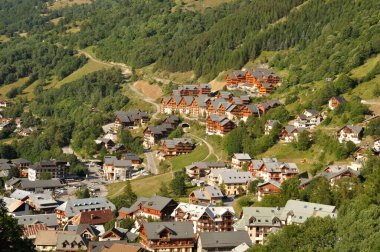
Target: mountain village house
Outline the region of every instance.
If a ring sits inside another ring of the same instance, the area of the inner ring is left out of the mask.
[[[144,135],[144,142],[143,144],[145,148],[149,148],[156,144],[160,140],[166,137],[177,127],[180,122],[179,118],[176,116],[170,116],[166,118],[165,118],[161,124],[159,125],[153,125],[149,126],[145,129],[143,133]]]
[[[269,135],[274,126],[274,125],[279,124],[280,126],[280,121],[276,120],[267,120],[264,126],[264,133],[265,135]]]
[[[150,198],[146,198],[142,197],[138,198],[137,200],[131,207],[127,208],[124,207],[119,210],[119,218],[133,218],[140,217],[151,218],[155,220],[166,220],[170,219],[170,215],[177,206],[179,204],[173,200],[173,199],[156,195]]]
[[[295,163],[288,163],[280,162],[275,158],[264,158],[261,160],[252,160],[249,165],[249,171],[253,177],[260,178],[264,179],[264,181],[268,181],[273,180],[281,183],[286,180],[300,173],[297,166]]]
[[[363,134],[364,128],[361,126],[346,125],[337,131],[338,141],[341,143],[351,141],[356,144],[360,144]]]
[[[41,174],[48,173],[51,177],[52,178],[65,178],[68,174],[70,165],[69,163],[65,161],[51,160],[44,160],[37,163],[36,163],[28,168],[28,176],[29,180],[33,181],[37,180],[41,178]]]
[[[336,109],[343,104],[345,104],[347,102],[343,97],[339,96],[335,96],[331,98],[330,99],[328,102],[328,106],[330,110],[334,110]]]
[[[120,180],[124,181],[132,176],[132,174],[134,167],[131,161],[129,160],[118,160],[117,157],[113,156],[105,156],[104,159],[103,169],[103,173],[106,179],[106,180],[113,181]]]
[[[197,248],[197,252],[207,252],[224,251],[239,252],[248,250],[252,244],[246,231],[230,231],[228,232],[205,232],[200,234],[198,240]]]
[[[139,127],[142,124],[146,124],[150,119],[150,118],[147,112],[142,111],[138,109],[134,109],[126,112],[124,111],[117,111],[115,116],[115,120],[114,123],[115,129],[126,128],[126,127],[131,128]]]
[[[214,170],[209,174],[208,179],[208,184],[214,186],[220,186],[223,184],[225,188],[226,195],[239,195],[246,194],[248,187],[249,182],[253,179],[250,172],[239,171],[232,169],[217,169],[219,170]]]
[[[172,139],[166,139],[161,141],[158,153],[158,155],[160,159],[164,159],[176,156],[183,154],[186,154],[191,153],[195,146],[193,143],[192,139],[186,138],[174,138]]]
[[[96,198],[73,199],[70,199],[55,209],[56,214],[58,223],[63,224],[67,223],[69,220],[81,212],[91,211],[96,210],[103,210],[110,209],[112,212],[116,209],[114,204],[107,199],[102,197],[98,197]]]
[[[207,117],[206,124],[206,134],[211,135],[217,135],[224,136],[236,127],[236,124],[227,118],[228,117],[215,115],[212,114]]]
[[[223,194],[219,188],[220,187],[214,186],[206,186],[194,191],[190,193],[189,198],[189,202],[193,204],[206,205],[218,205],[222,203],[224,195]]]
[[[140,233],[141,244],[149,251],[158,252],[162,252],[166,251],[171,252],[177,251],[186,252],[192,252],[195,244],[195,236],[193,232],[193,227],[191,222],[149,222],[143,224]]]
[[[297,128],[313,128],[317,126],[322,122],[323,118],[321,114],[317,111],[312,109],[305,109],[303,113],[297,116],[295,122],[294,121],[294,126]]]
[[[226,164],[223,162],[194,162],[194,163],[190,165],[185,167],[186,169],[186,173],[190,178],[195,179],[199,179],[203,177],[205,177],[210,174],[211,171],[215,169],[221,169],[226,168]]]
[[[248,153],[234,153],[231,160],[231,164],[232,168],[237,169],[241,169],[246,165],[248,168],[248,165],[252,159],[251,158]]]
[[[223,206],[219,207],[194,205],[195,204],[180,203],[176,209],[173,212],[171,216],[177,222],[192,222],[193,232],[198,234],[204,232],[218,232],[233,231],[233,223],[235,219],[235,214],[234,209],[230,206]]]
[[[267,195],[271,195],[280,193],[281,189],[281,183],[277,181],[273,180],[269,180],[269,181],[258,184],[257,189],[258,190],[257,193],[258,200],[261,201],[263,197]]]
[[[290,143],[294,141],[298,141],[298,134],[306,131],[306,128],[302,127],[296,128],[295,126],[289,125],[284,127],[283,127],[280,133],[280,140],[285,143]]]

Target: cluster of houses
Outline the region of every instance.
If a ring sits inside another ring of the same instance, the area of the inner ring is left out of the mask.
[[[124,181],[128,179],[132,178],[133,174],[139,171],[139,168],[142,163],[142,159],[135,154],[131,153],[123,153],[119,159],[115,156],[105,156],[104,159],[102,172],[105,179],[109,181],[115,181],[120,180]]]
[[[244,90],[250,91],[251,93],[255,93],[261,96],[266,96],[280,84],[281,79],[274,71],[270,69],[259,68],[255,68],[251,70],[236,70],[226,76],[226,84],[229,89],[233,89],[238,88]]]
[[[107,199],[102,197],[78,199],[69,199],[64,202],[59,202],[47,191],[39,193],[16,189],[3,199],[9,212],[23,229],[23,236],[33,241],[36,251],[158,251],[246,251],[254,244],[262,244],[269,233],[275,232],[286,225],[303,223],[309,218],[319,216],[323,217],[327,216],[336,217],[337,209],[333,206],[311,203],[293,200],[289,200],[284,208],[254,207],[245,207],[239,217],[232,207],[212,204],[182,203],[169,198],[156,195],[149,198],[139,197],[132,206],[116,209],[115,205]],[[133,220],[132,228],[126,229],[121,227],[121,222],[125,219]],[[114,220],[114,225],[105,230],[105,224]],[[210,189],[209,193],[217,193]],[[117,209],[117,217],[113,214]]]
[[[241,120],[246,121],[250,115],[259,117],[269,109],[281,105],[280,102],[271,100],[255,104],[250,104],[250,98],[247,96],[236,96],[232,93],[227,91],[219,91],[216,95],[212,97],[210,92],[211,88],[208,84],[202,84],[200,85],[184,85],[177,90],[174,90],[172,96],[162,97],[160,105],[160,112],[164,114],[169,114],[178,113],[187,116],[198,118],[202,117],[206,118],[206,133],[210,135],[214,134],[223,136],[236,127],[236,123]]]
[[[25,137],[30,136],[33,132],[37,132],[38,130],[39,129],[35,126],[23,127],[22,121],[21,118],[18,117],[14,118],[3,118],[1,114],[0,115],[0,131],[12,130],[12,131],[18,135],[18,137]]]
[[[146,149],[150,148],[156,144],[158,144],[160,140],[161,140],[168,137],[171,132],[175,130],[180,123],[180,118],[174,115],[171,115],[164,119],[160,124],[156,125],[151,125],[146,128],[143,132],[144,136],[144,140],[143,144]]]

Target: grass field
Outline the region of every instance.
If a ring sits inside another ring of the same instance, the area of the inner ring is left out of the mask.
[[[380,61],[380,54],[377,54],[377,55],[369,59],[362,65],[354,69],[350,72],[352,77],[356,78],[360,78],[364,77],[367,73],[371,71],[377,63],[378,62]]]
[[[204,160],[207,156],[209,152],[207,146],[203,143],[199,145],[197,145],[197,146],[192,152],[188,154],[182,155],[169,159],[170,163],[171,161],[173,171],[177,171],[183,168],[188,165],[192,164],[194,162],[200,161]]]
[[[375,78],[367,82],[364,82],[360,84],[354,89],[349,93],[352,95],[360,96],[363,99],[371,99],[376,98],[374,92],[374,91],[376,88],[380,88],[380,75],[377,75]]]
[[[55,78],[53,78],[50,84],[45,87],[46,89],[53,88],[58,88],[64,84],[77,80],[90,73],[104,69],[108,69],[112,67],[107,64],[105,64],[98,62],[96,62],[90,59],[89,59],[87,63],[83,66],[62,80],[59,81]]]
[[[0,98],[2,99],[6,99],[6,94],[13,88],[17,88],[22,86],[28,79],[28,77],[24,77],[26,78],[21,78],[18,80],[16,82],[1,86],[0,87]]]
[[[162,174],[154,176],[149,176],[140,178],[133,180],[131,180],[132,189],[138,196],[142,196],[149,197],[159,192],[159,189],[162,182],[168,183],[172,178],[172,173],[164,173],[166,174]],[[107,186],[108,192],[108,197],[110,198],[114,198],[122,194],[125,186],[125,182],[116,182],[118,183],[114,183]]]
[[[88,4],[92,2],[92,0],[55,0],[54,2],[49,8],[53,10],[61,9],[62,8],[71,6],[76,4],[80,5],[81,4]]]
[[[195,10],[200,11],[202,12],[208,8],[212,8],[224,3],[232,2],[234,0],[176,0],[177,8],[180,7],[183,9],[188,10]]]

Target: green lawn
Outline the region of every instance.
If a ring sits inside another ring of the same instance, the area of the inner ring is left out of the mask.
[[[108,69],[112,67],[111,66],[107,64],[99,63],[101,62],[96,62],[90,59],[89,59],[87,63],[82,67],[75,71],[71,74],[62,80],[58,81],[55,76],[52,80],[50,84],[45,87],[46,89],[53,88],[58,88],[64,84],[77,80],[81,78],[85,75],[104,69]]]
[[[367,73],[373,69],[376,64],[376,63],[380,61],[380,54],[377,54],[377,55],[369,59],[362,65],[354,69],[350,72],[352,77],[356,78],[360,78],[364,77]]]
[[[164,173],[166,174],[162,174],[154,176],[149,176],[136,179],[131,181],[132,188],[135,193],[139,196],[142,196],[149,197],[159,192],[159,189],[162,182],[163,182],[167,183],[171,181],[172,177],[172,173]],[[124,185],[125,187],[125,182],[116,182],[118,183],[114,183],[107,185],[108,193],[108,197],[110,198],[114,198],[118,196],[123,193]]]
[[[28,77],[24,77],[26,78],[21,78],[15,82],[13,83],[8,84],[1,86],[0,87],[0,98],[2,99],[6,99],[6,94],[13,88],[17,88],[22,86],[28,79]]]
[[[374,91],[377,86],[380,87],[380,75],[377,75],[375,78],[367,82],[364,82],[360,84],[354,89],[349,93],[352,95],[359,96],[363,99],[371,99],[376,98],[374,94]]]
[[[209,152],[207,147],[202,141],[202,144],[197,146],[192,152],[188,154],[182,155],[169,159],[172,165],[173,171],[176,171],[181,169],[195,162],[204,160],[207,156]]]

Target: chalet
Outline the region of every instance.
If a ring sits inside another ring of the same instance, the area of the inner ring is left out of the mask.
[[[167,137],[175,128],[172,124],[167,123],[163,123],[159,125],[149,126],[144,130],[144,142],[143,144],[145,148],[150,148],[160,140],[163,138]]]
[[[325,217],[329,216],[332,218],[337,218],[337,208],[334,206],[302,201],[298,200],[288,200],[285,206],[282,210],[280,217],[281,221],[283,225],[300,224],[304,223],[308,218],[315,217]]]
[[[219,135],[223,136],[228,133],[236,127],[236,124],[224,116],[220,116],[212,114],[207,117],[206,124],[206,134],[211,135]]]
[[[298,128],[313,128],[317,126],[322,122],[323,118],[321,114],[317,111],[312,109],[305,109],[303,113],[297,116],[295,122],[294,121],[294,126]]]
[[[58,223],[63,224],[68,222],[72,218],[81,212],[97,210],[103,210],[110,209],[112,212],[116,209],[114,204],[107,199],[102,197],[98,197],[96,198],[73,199],[68,200],[55,209],[55,212],[57,216]]]
[[[229,104],[226,110],[225,109],[225,114],[229,120],[237,121],[241,119],[242,115],[240,107],[242,107],[241,106],[234,104]]]
[[[147,218],[149,217],[155,220],[167,220],[172,212],[178,205],[173,199],[156,195],[150,198],[146,198],[142,197],[138,198],[137,200],[131,207],[127,208],[124,207],[119,210],[119,218],[130,218],[143,217]]]
[[[262,112],[257,105],[243,105],[241,109],[241,113],[242,119],[245,123],[246,122],[250,116],[259,117],[261,116]]]
[[[115,114],[115,119],[114,123],[116,128],[118,129],[127,127],[132,128],[137,127],[142,124],[146,124],[150,119],[148,113],[140,110],[139,109],[135,109],[126,112],[124,111],[117,111]]]
[[[83,238],[90,242],[91,241],[97,241],[98,239],[99,234],[100,236],[101,231],[96,228],[96,226],[87,224],[81,224],[77,225],[68,225],[64,227],[65,232],[66,231],[70,231],[75,232],[76,235],[80,235]]]
[[[175,113],[178,109],[178,106],[182,98],[180,95],[175,95],[171,96],[167,96],[162,98],[160,104],[160,112],[166,114],[171,114]]]
[[[232,102],[233,104],[240,105],[248,105],[250,102],[250,97],[248,96],[241,96],[237,97],[232,97],[231,103]]]
[[[192,223],[188,222],[150,222],[148,223],[144,223],[140,232],[140,241],[144,248],[150,251],[158,252],[161,251],[178,251],[189,252],[193,251],[195,240],[195,236],[193,232],[193,228]]]
[[[48,230],[54,230],[58,228],[58,224],[56,215],[53,213],[51,214],[46,214],[30,215],[16,216],[15,218],[17,221],[19,226],[23,226],[23,227],[34,224],[38,223],[39,224],[44,224],[46,225]]]
[[[278,120],[267,120],[265,124],[264,129],[265,135],[269,135],[275,124],[276,124],[280,125],[280,121]]]
[[[126,230],[119,228],[113,227],[109,230],[108,230],[103,234],[99,237],[99,241],[119,241],[125,239],[127,231],[128,230]]]
[[[343,97],[339,96],[333,96],[328,102],[328,106],[330,110],[334,110],[336,109],[343,104],[347,103],[346,102],[346,101]]]
[[[106,150],[110,150],[116,145],[115,141],[110,138],[103,138],[101,137],[97,139],[96,138],[95,143],[102,148],[105,148]]]
[[[7,197],[2,197],[2,199],[8,212],[8,215],[15,216],[22,216],[28,214],[29,214],[32,209],[32,208],[27,202],[16,199],[11,198]]]
[[[247,191],[249,182],[253,180],[250,172],[245,172],[232,169],[217,169],[219,170],[214,170],[209,174],[208,179],[208,184],[214,186],[219,186],[224,184],[225,188],[226,195],[236,195],[245,194]]]
[[[258,190],[257,197],[258,195],[258,200],[261,201],[264,196],[269,195],[276,194],[280,192],[281,190],[281,184],[277,181],[273,180],[269,180],[269,181],[258,184],[257,188]]]
[[[268,101],[258,103],[257,105],[258,107],[261,111],[261,113],[266,113],[269,109],[277,107],[281,105],[282,105],[282,103],[276,100],[266,100]]]
[[[261,96],[265,96],[267,95],[275,89],[273,88],[275,88],[273,84],[269,83],[262,83],[259,89],[259,93]]]
[[[236,70],[226,76],[226,82],[227,86],[235,86],[241,83],[245,83],[246,81],[246,71]]]
[[[226,168],[226,164],[223,162],[194,162],[194,163],[190,165],[185,167],[186,169],[186,173],[190,178],[197,179],[207,176],[212,170],[217,169],[221,169]]]
[[[50,213],[54,213],[55,208],[59,207],[59,202],[55,200],[52,196],[52,194],[48,192],[43,192],[45,193],[32,193],[28,195],[28,199],[26,201],[33,209],[34,213],[43,213],[45,214]]]
[[[243,246],[243,251],[248,250],[252,243],[246,231],[232,231],[228,232],[205,232],[200,234],[197,247],[197,252],[204,252],[225,251],[241,251],[236,248]]]
[[[59,231],[51,230],[40,230],[37,234],[34,243],[34,245],[37,251],[56,251],[57,245],[57,240]]]
[[[134,167],[131,161],[129,160],[118,160],[117,157],[113,156],[106,156],[104,157],[103,170],[104,175],[106,179],[106,180],[110,180],[114,181],[118,180],[122,180],[124,181],[132,176],[132,171],[133,173]]]
[[[241,217],[241,219],[234,224],[235,231],[244,231],[248,233],[250,239],[253,244],[264,244],[265,240],[269,234],[278,230],[283,226],[280,217],[283,209],[276,207],[243,207]]]
[[[48,230],[48,228],[46,224],[38,223],[34,223],[36,224],[31,224],[23,227],[23,237],[30,240],[34,241],[37,235],[37,234],[40,230],[45,231],[43,230]]]
[[[170,126],[174,129],[179,125],[180,121],[179,117],[174,115],[170,115],[172,116],[169,116],[163,120],[162,124],[167,124],[172,125]]]
[[[160,148],[158,152],[159,157],[163,159],[164,159],[176,156],[183,154],[186,154],[191,153],[195,146],[192,140],[193,139],[185,138],[174,138],[172,139],[166,139],[161,141],[160,144]]]
[[[235,218],[235,213],[233,207],[229,206],[216,207],[214,206],[204,206],[192,204],[184,203],[180,203],[170,216],[177,222],[192,222],[193,232],[199,234],[203,232],[224,232],[233,230],[233,222]]]
[[[294,126],[289,125],[284,127],[283,127],[280,133],[280,140],[286,143],[289,143],[294,141],[298,141],[298,134],[306,131],[306,128],[302,127],[297,128]]]
[[[121,156],[121,160],[125,160],[130,161],[133,167],[136,167],[142,164],[142,159],[140,157],[133,153],[123,153]]]
[[[211,85],[207,83],[203,84],[195,85],[197,84],[191,85],[182,85],[178,87],[178,89],[173,91],[173,95],[185,96],[189,96],[210,95],[211,91]]]
[[[177,110],[180,114],[189,115],[191,110],[191,105],[194,99],[194,97],[192,96],[182,96],[180,101],[177,107]]]
[[[146,252],[146,250],[141,247],[142,245],[138,243],[131,244],[130,245],[128,240],[111,240],[107,241],[93,241],[89,242],[88,247],[88,252],[122,252],[120,251],[127,252]]]
[[[366,146],[361,146],[359,147],[358,147],[352,155],[355,161],[363,162],[364,161],[368,158],[369,148]]]
[[[248,168],[249,161],[250,162],[252,160],[248,153],[234,153],[231,160],[231,164],[232,168],[238,169],[242,169],[246,164]]]
[[[273,70],[269,69],[259,68],[255,68],[255,69],[247,71],[246,76],[246,82],[252,84],[257,85],[255,86],[259,85],[264,82],[270,83],[276,85],[280,82],[280,78]]]
[[[325,177],[329,182],[331,186],[334,186],[335,182],[345,177],[357,177],[359,176],[359,172],[355,170],[348,167],[334,166],[331,165],[327,167],[324,170],[313,177],[302,182],[300,186],[303,189],[307,187],[311,182],[321,177]]]
[[[53,191],[57,189],[63,188],[65,185],[60,180],[56,179],[44,180],[40,180],[32,181],[26,178],[23,178],[19,180],[19,184],[17,187],[20,189],[28,191],[37,192],[42,192],[47,190],[49,191]]]
[[[267,181],[273,180],[278,182],[282,182],[300,173],[297,166],[295,163],[288,163],[280,162],[275,158],[264,158],[261,160],[253,160],[249,165],[249,170],[252,176],[257,178],[261,178]]]
[[[97,225],[102,225],[112,220],[113,218],[112,210],[110,209],[106,209],[104,210],[96,210],[81,212],[76,215],[70,220],[70,222],[74,223],[72,224],[77,226],[82,224]]]
[[[234,94],[228,91],[219,91],[216,96],[216,98],[221,100],[221,101],[232,102],[234,97]]]
[[[359,144],[361,141],[363,134],[364,129],[363,128],[362,126],[346,125],[337,131],[338,141],[341,143],[351,141],[356,144]]]
[[[66,232],[67,233],[58,233],[57,237],[56,250],[54,250],[58,252],[71,251],[86,251],[87,249],[88,240],[80,235],[75,233],[71,234]]]
[[[206,186],[202,188],[194,191],[190,193],[189,198],[189,202],[193,204],[206,205],[217,205],[221,204],[224,196],[219,187],[213,186]]]
[[[204,95],[200,95],[200,96],[194,98],[191,104],[190,105],[190,115],[194,117],[200,117],[206,114],[208,105],[207,106],[207,102],[210,102],[210,98],[208,96]]]
[[[69,171],[70,164],[69,163],[65,161],[53,160],[44,160],[39,162],[38,162],[28,168],[28,179],[32,181],[33,181],[37,180],[41,178],[41,174],[45,173],[49,173],[51,178],[62,178],[66,177]]]

